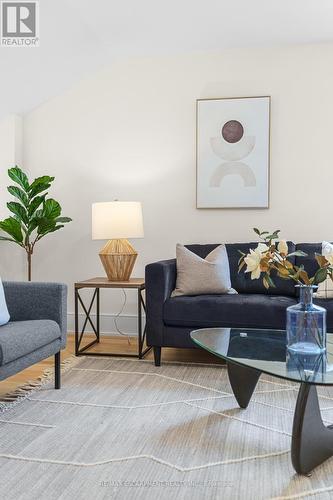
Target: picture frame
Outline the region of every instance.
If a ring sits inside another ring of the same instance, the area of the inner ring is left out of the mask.
[[[270,122],[271,96],[252,96],[250,97],[234,97],[197,99],[196,104],[196,205],[197,209],[214,208],[269,208],[270,172]]]

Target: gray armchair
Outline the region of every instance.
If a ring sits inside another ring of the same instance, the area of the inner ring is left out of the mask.
[[[67,286],[59,283],[13,282],[3,282],[4,289],[11,322],[0,327],[0,381],[50,356],[55,355],[55,388],[60,389],[60,351],[66,346],[67,322]]]

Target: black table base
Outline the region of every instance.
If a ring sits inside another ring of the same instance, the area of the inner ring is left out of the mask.
[[[301,383],[296,404],[293,423],[291,450],[292,463],[296,472],[303,475],[309,475],[314,468],[318,466],[333,455],[333,426],[326,427],[323,423],[320,410],[316,386],[308,383]],[[243,408],[247,407],[255,388],[261,374],[259,370],[252,368],[242,366],[228,362],[227,366],[230,383],[235,397],[240,407]]]

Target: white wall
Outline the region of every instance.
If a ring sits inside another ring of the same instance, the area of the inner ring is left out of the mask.
[[[16,115],[10,115],[0,121],[0,220],[8,217],[9,213],[6,207],[6,203],[11,198],[6,188],[11,182],[7,174],[7,170],[17,164],[21,165],[23,160],[22,157],[22,118]],[[9,242],[0,241],[0,275],[3,280],[21,280],[25,278],[25,252],[18,246]]]
[[[74,222],[60,232],[44,239],[36,250],[34,279],[66,281],[70,287],[69,312],[73,312],[72,285],[74,281],[104,274],[97,253],[103,242],[91,241],[91,202],[115,199],[143,201],[146,238],[132,242],[140,253],[134,275],[143,276],[145,263],[174,256],[176,243],[250,241],[253,237],[251,229],[254,225],[266,229],[282,229],[283,236],[298,241],[319,241],[333,238],[331,211],[333,169],[331,151],[333,127],[333,44],[284,48],[229,50],[224,52],[172,57],[123,60],[28,114],[24,121],[24,164],[36,175],[47,173],[57,176],[53,193],[62,203],[65,215],[73,216]],[[271,134],[271,177],[270,210],[196,210],[195,205],[195,102],[197,98],[272,95]],[[120,295],[114,291],[103,304],[104,313],[114,313],[119,306]],[[133,297],[124,314],[135,313]]]

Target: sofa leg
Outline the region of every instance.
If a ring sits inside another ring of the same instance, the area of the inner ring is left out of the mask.
[[[61,371],[60,367],[61,363],[61,357],[60,350],[59,352],[55,354],[55,389],[60,389],[61,385]]]
[[[161,366],[161,347],[155,346],[153,347],[154,353],[154,358],[155,366]]]

